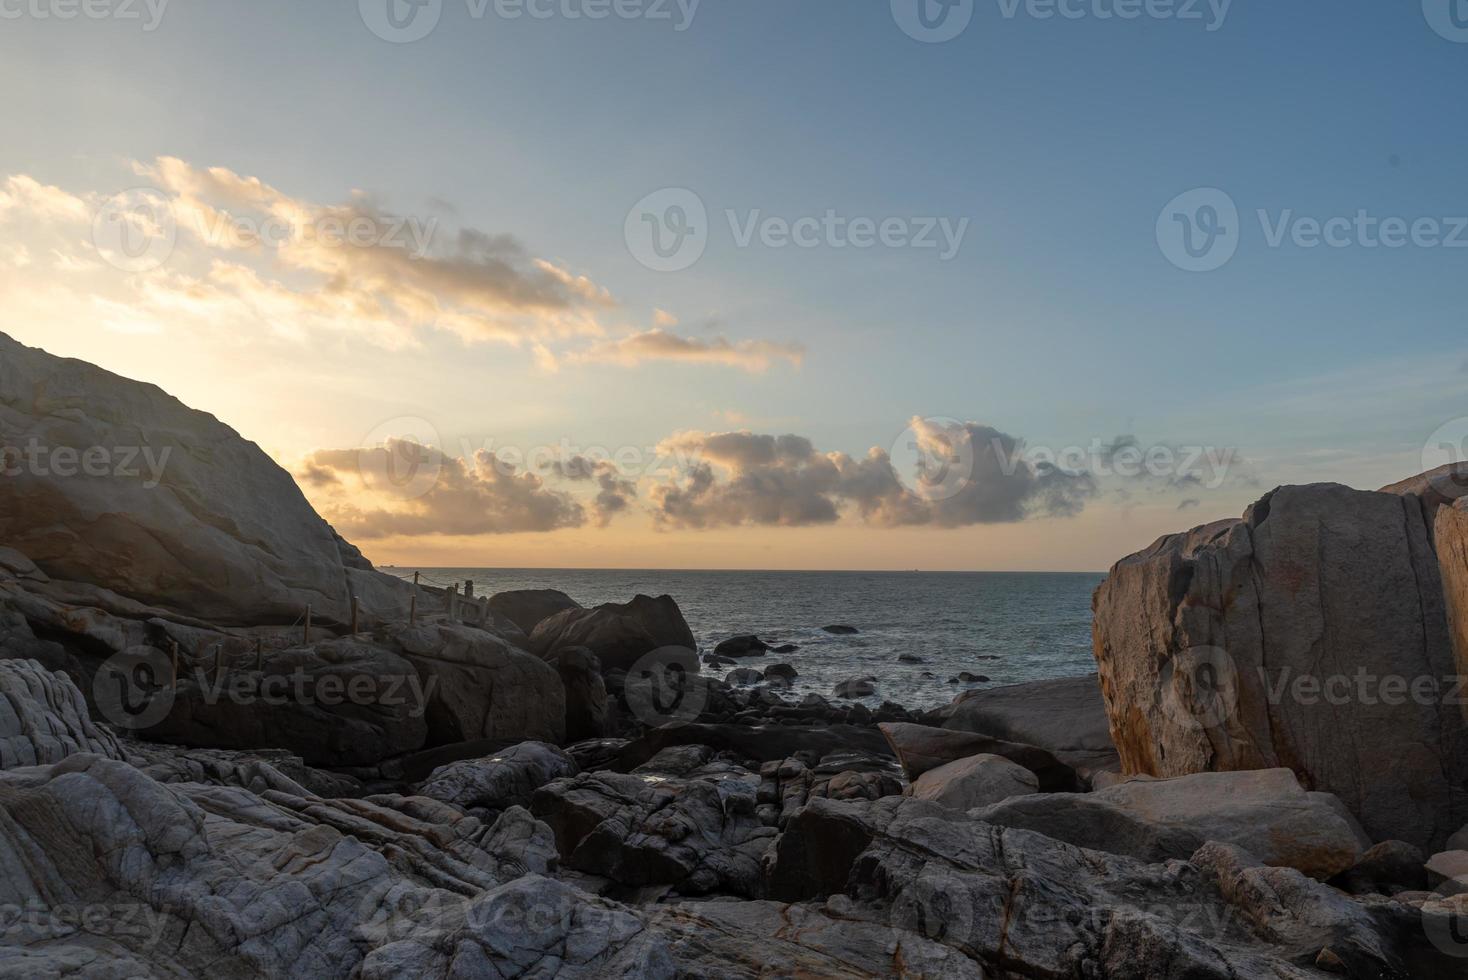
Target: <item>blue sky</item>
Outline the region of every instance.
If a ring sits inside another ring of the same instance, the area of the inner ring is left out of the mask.
[[[390,44],[368,30],[355,2],[169,3],[153,32],[134,21],[21,17],[0,22],[0,80],[8,94],[0,175],[23,174],[82,196],[138,185],[129,163],[168,157],[258,178],[297,199],[336,204],[361,189],[386,210],[514,236],[530,251],[615,295],[619,330],[667,311],[684,337],[801,346],[804,357],[758,370],[675,361],[537,370],[528,347],[470,344],[431,328],[389,359],[334,346],[337,377],[315,378],[353,406],[338,413],[279,398],[272,410],[198,380],[199,367],[231,359],[196,337],[184,343],[203,360],[171,361],[181,342],[166,329],[119,343],[111,368],[149,378],[227,419],[281,457],[345,445],[391,412],[431,417],[450,444],[458,437],[652,444],[680,429],[799,433],[824,452],[889,447],[913,415],[975,420],[1036,444],[1065,445],[1129,434],[1147,442],[1234,446],[1253,463],[1248,479],[1216,489],[1191,515],[1175,513],[1183,493],[1135,503],[1102,496],[1070,524],[1098,542],[1082,561],[1066,559],[1068,532],[976,525],[918,536],[851,526],[853,555],[939,551],[968,567],[1011,567],[1032,533],[1048,567],[1090,567],[1171,527],[1233,513],[1271,484],[1321,478],[1372,486],[1413,472],[1429,433],[1467,411],[1464,248],[1269,247],[1258,216],[1441,218],[1468,214],[1468,135],[1462,97],[1468,46],[1438,36],[1420,4],[1232,3],[1222,21],[1201,3],[1202,20],[1097,18],[1113,1],[1079,4],[1080,19],[1007,17],[999,0],[975,3],[969,27],[945,44],[921,43],[902,33],[887,3],[702,1],[683,32],[667,20],[473,17],[465,0],[445,0],[437,29],[416,43]],[[738,247],[724,211],[794,219],[832,209],[844,217],[969,220],[959,252],[947,262],[926,248]],[[707,250],[688,270],[658,273],[639,265],[623,237],[633,202],[665,186],[692,189],[709,209]],[[1187,273],[1170,264],[1155,235],[1159,211],[1175,196],[1203,186],[1223,189],[1240,209],[1238,253],[1218,271]],[[85,356],[99,341],[79,325],[39,313],[11,328],[23,341]],[[580,549],[589,533],[555,531],[523,546]],[[806,529],[764,530],[777,554]],[[733,531],[706,528],[702,542],[727,544]]]

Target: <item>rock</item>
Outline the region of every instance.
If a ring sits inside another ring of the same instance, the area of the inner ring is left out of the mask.
[[[1053,794],[1042,797],[1018,797],[970,812],[972,818],[1003,826],[1035,831],[1072,844],[1153,861],[1183,857],[1210,840],[1244,847],[1267,865],[1295,868],[1323,881],[1353,866],[1371,844],[1340,801],[1330,794],[1305,791],[1287,768],[1246,772],[1206,773],[1161,780],[1134,780],[1087,794]]]
[[[564,592],[553,589],[524,589],[506,591],[494,594],[489,600],[489,609],[495,614],[511,621],[527,638],[541,621],[565,610],[583,608],[578,603]]]
[[[521,743],[489,757],[458,761],[435,770],[417,790],[418,795],[459,806],[482,817],[487,813],[492,819],[513,805],[528,806],[534,791],[556,779],[575,775],[580,770],[570,755],[554,745],[534,741]]]
[[[334,799],[359,798],[365,795],[361,783],[349,776],[307,766],[298,756],[278,750],[237,751],[134,742],[126,743],[127,761],[160,783],[196,783],[243,788],[257,794],[272,790],[299,796],[315,796]]]
[[[948,680],[950,684],[957,683],[978,683],[989,682],[990,678],[986,675],[972,673],[967,671],[963,671]]]
[[[713,652],[716,656],[737,658],[757,656],[761,656],[771,647],[754,635],[738,635],[722,641],[716,645]]]
[[[83,695],[66,675],[49,671],[34,661],[0,660],[0,769],[55,763],[73,754],[88,753],[118,759],[125,757],[118,741],[111,733],[92,723]]]
[[[690,744],[708,746],[715,750],[758,762],[780,760],[799,755],[810,755],[818,759],[837,752],[855,752],[868,757],[890,757],[893,751],[879,731],[847,725],[809,726],[723,724],[680,724],[652,730],[625,745],[619,755],[616,766],[620,771],[627,771],[646,762],[667,747]]]
[[[520,808],[511,808],[491,827],[451,806],[420,797],[387,796],[337,802],[270,789],[259,795],[235,786],[158,783],[130,765],[82,753],[55,765],[1,772],[0,871],[8,901],[23,903],[29,912],[7,929],[0,965],[15,975],[148,976],[384,976],[390,966],[409,975],[446,977],[444,949],[451,949],[461,972],[472,962],[508,975],[639,976],[667,951],[627,910],[541,877],[555,868],[551,831]],[[66,926],[84,902],[101,935]]]
[[[919,664],[926,663],[925,659],[917,655],[909,653],[903,653],[898,656],[897,660],[902,663]]]
[[[799,649],[799,645],[792,643],[786,643],[770,648],[770,652],[783,655],[795,652]]]
[[[676,776],[685,776],[707,765],[713,755],[713,751],[709,746],[699,745],[680,745],[667,748],[659,752],[651,759],[634,769],[632,773],[657,773]]]
[[[1099,771],[1120,769],[1119,758],[1110,736],[1109,720],[1096,675],[1004,686],[963,693],[945,710],[942,728],[972,732],[1043,748],[1085,775]]]
[[[858,678],[850,678],[837,683],[833,690],[833,696],[840,698],[853,699],[871,696],[876,693],[876,677],[867,676]]]
[[[1436,853],[1425,863],[1425,873],[1428,885],[1439,895],[1454,895],[1468,893],[1468,851],[1456,850]]]
[[[764,682],[765,676],[761,671],[751,668],[737,668],[726,675],[724,682],[732,685],[747,686],[758,684]]]
[[[846,625],[829,625],[821,628],[825,633],[836,635],[854,635],[860,632],[857,628]]]
[[[489,632],[469,626],[443,623],[390,628],[386,631],[401,655],[417,669],[427,700],[428,745],[441,745],[484,739],[512,741],[537,740],[560,743],[566,736],[565,690],[557,669]]]
[[[1011,797],[1038,793],[1038,779],[1028,770],[998,755],[981,754],[955,761],[925,772],[912,784],[911,795],[915,798],[929,801],[958,810],[967,810],[1000,802]]]
[[[755,784],[741,780],[687,780],[600,772],[552,782],[535,793],[531,811],[553,829],[561,859],[567,867],[610,879],[624,886],[670,885],[686,896],[718,891],[753,897],[760,883],[760,857],[774,832],[755,818]]]
[[[567,741],[579,741],[601,737],[608,731],[609,708],[608,695],[599,660],[592,651],[584,647],[566,647],[555,653],[553,664],[562,682],[566,706],[565,715],[565,737]]]
[[[1401,891],[1425,890],[1427,886],[1426,859],[1419,848],[1402,841],[1384,841],[1369,848],[1353,866],[1329,881],[1332,885],[1352,894],[1372,894],[1393,895]]]
[[[600,660],[604,671],[630,670],[643,655],[661,647],[678,647],[696,651],[697,645],[692,633],[673,599],[665,595],[654,599],[643,594],[624,604],[608,603],[589,609],[569,608],[546,618],[536,626],[530,637],[531,651],[546,660],[565,647],[580,646],[590,648]]]
[[[787,685],[799,676],[797,670],[791,665],[782,663],[770,665],[764,668],[763,677],[768,681],[780,681]]]
[[[233,670],[218,679],[207,662],[181,669],[177,688],[152,691],[152,701],[167,707],[161,718],[138,732],[142,737],[161,742],[224,749],[285,749],[315,766],[366,766],[424,746],[429,731],[425,716],[437,691],[428,691],[416,666],[385,647],[365,640],[344,638],[272,653],[262,670]]]
[[[1074,791],[1080,787],[1075,772],[1044,750],[1037,747],[1007,742],[984,735],[940,729],[917,724],[885,722],[878,726],[909,780],[915,781],[929,771],[953,762],[982,754],[998,755],[1025,768],[1036,775],[1040,791],[1048,793]]]
[[[1453,564],[1452,507],[1430,508],[1416,495],[1358,491],[1334,484],[1280,487],[1251,506],[1242,520],[1219,522],[1167,537],[1116,564],[1095,595],[1094,647],[1114,741],[1125,772],[1160,776],[1289,766],[1307,786],[1337,794],[1374,839],[1398,839],[1433,850],[1468,819],[1468,739],[1459,707],[1444,703],[1458,673],[1448,621],[1463,622],[1456,590],[1440,569],[1440,560]],[[1426,514],[1445,525],[1436,539]]]
[[[1396,938],[1402,926],[1384,921],[1342,894],[1291,869],[1262,867],[1237,849],[1211,843],[1187,859],[1159,865],[1081,849],[1026,831],[991,827],[925,801],[898,797],[868,803],[815,800],[792,819],[767,860],[769,893],[780,900],[816,902],[876,926],[899,924],[982,965],[986,975],[1025,977],[1124,977],[1130,980],[1316,976],[1295,963],[1312,963],[1328,949],[1357,977],[1406,978]],[[1421,976],[1448,965],[1452,957],[1438,954]]]
[[[312,509],[290,475],[259,448],[210,415],[190,409],[155,386],[125,379],[81,361],[55,357],[0,334],[0,446],[36,447],[57,465],[23,466],[0,482],[0,541],[22,553],[50,578],[90,583],[129,599],[218,623],[292,622],[310,605],[317,623],[348,621],[352,595],[361,596],[363,617],[405,617],[411,586],[376,571]],[[51,471],[89,458],[91,468],[66,477]]]

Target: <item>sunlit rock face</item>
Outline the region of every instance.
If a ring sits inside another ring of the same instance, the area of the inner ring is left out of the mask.
[[[1465,621],[1462,510],[1431,495],[1429,485],[1410,481],[1387,492],[1364,492],[1333,484],[1282,487],[1264,496],[1239,520],[1221,521],[1167,537],[1116,564],[1094,597],[1094,649],[1113,735],[1125,772],[1170,776],[1213,770],[1291,768],[1307,788],[1337,794],[1375,840],[1398,839],[1433,848],[1468,820],[1468,750],[1452,635]]]
[[[366,614],[393,615],[406,610],[406,592],[390,577],[378,573],[313,510],[291,477],[259,448],[209,414],[193,410],[155,386],[125,379],[82,361],[56,357],[0,334],[0,444],[6,473],[0,481],[0,541],[22,553],[53,578],[93,584],[139,602],[221,624],[293,620],[310,604],[318,621],[348,621],[352,594],[360,595]]]

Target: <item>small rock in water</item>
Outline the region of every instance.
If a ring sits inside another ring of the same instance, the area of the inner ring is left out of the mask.
[[[850,678],[836,684],[833,692],[836,697],[853,699],[870,696],[876,693],[875,677],[867,676],[859,678]]]
[[[909,653],[903,653],[898,656],[897,660],[902,663],[921,664],[926,663],[925,659],[917,655]]]
[[[990,678],[985,675],[962,671],[957,676],[949,679],[948,683],[952,684],[957,683],[978,683],[989,682]]]
[[[765,668],[763,675],[766,680],[773,680],[778,679],[787,683],[795,679],[798,675],[797,669],[788,664],[780,663],[771,665]]]
[[[749,686],[761,683],[765,680],[765,675],[755,668],[735,668],[725,678],[725,682],[732,685],[743,686]]]
[[[791,643],[787,643],[776,647],[772,647],[770,651],[777,654],[787,654],[797,651],[799,648],[798,644]]]
[[[729,638],[719,643],[714,650],[714,655],[725,657],[747,657],[763,655],[769,648],[757,635],[745,634]]]
[[[860,632],[857,628],[847,625],[829,625],[822,628],[824,632],[835,635],[854,635]]]

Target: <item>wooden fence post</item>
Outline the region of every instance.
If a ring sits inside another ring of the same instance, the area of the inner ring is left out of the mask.
[[[172,673],[171,687],[176,688],[178,676],[179,658],[179,649],[176,640],[169,639]]]
[[[214,676],[216,683],[221,676],[223,655],[222,651],[223,643],[218,643],[215,648],[214,665]]]
[[[263,637],[257,637],[256,644],[256,661],[255,668],[257,672],[263,672]]]
[[[307,605],[304,618],[304,638],[303,643],[309,645],[310,641],[310,637],[312,610],[311,606]]]
[[[351,598],[351,634],[355,637],[359,630],[359,597],[354,594]]]

